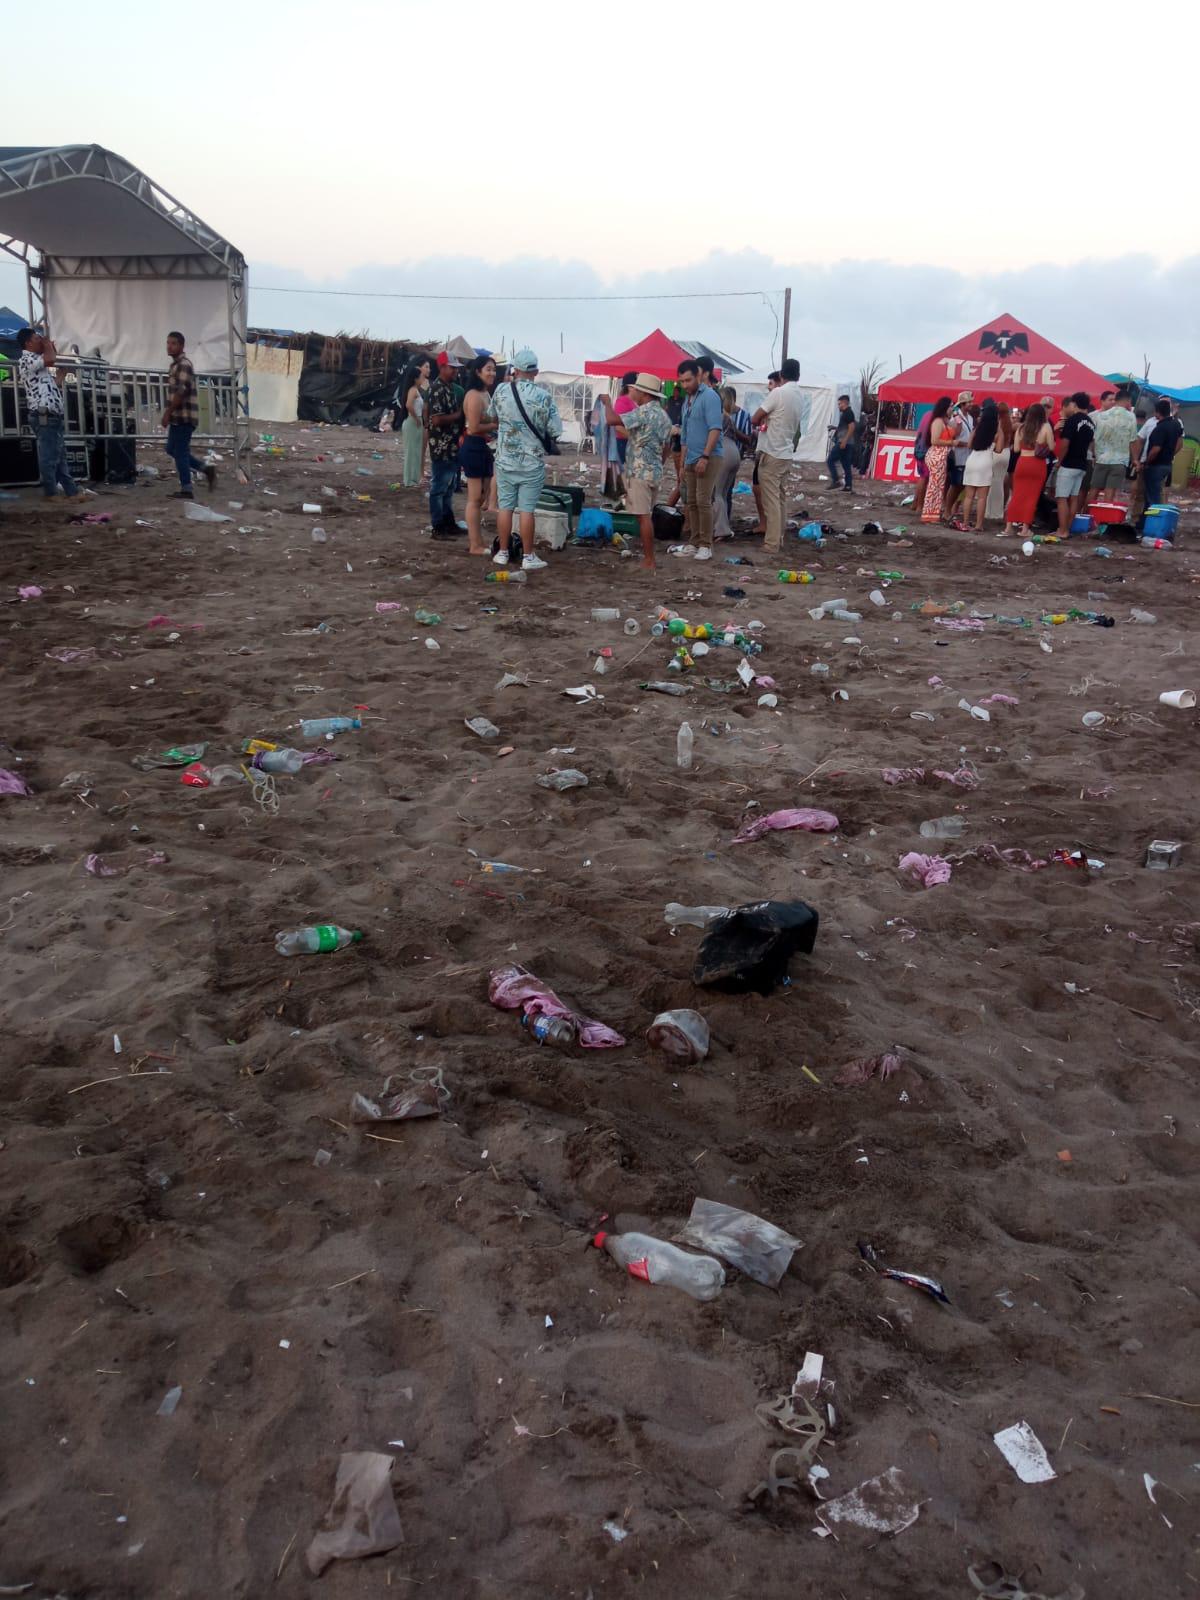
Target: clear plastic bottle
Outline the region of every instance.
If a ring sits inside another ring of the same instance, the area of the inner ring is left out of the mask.
[[[302,752],[289,748],[283,748],[271,751],[262,751],[252,756],[251,765],[257,770],[270,774],[294,774],[300,771],[306,758]]]
[[[535,1041],[541,1045],[549,1044],[567,1050],[575,1045],[577,1033],[575,1025],[570,1019],[539,1014],[535,1015],[527,1011],[522,1011],[521,1024]]]
[[[414,611],[414,620],[419,624],[427,626],[435,626],[442,621],[441,615],[422,606]]]
[[[620,608],[599,606],[591,608],[591,622],[598,623],[614,622],[620,620]]]
[[[692,766],[694,738],[690,724],[685,721],[680,727],[677,736],[677,766],[684,770],[690,770]]]
[[[492,583],[524,583],[528,581],[528,574],[520,569],[494,569],[485,574],[485,582]]]
[[[625,636],[630,637],[637,636],[640,632],[640,623],[633,617],[625,619],[623,626],[623,632]]]
[[[966,824],[964,817],[951,815],[927,820],[920,824],[920,833],[922,837],[932,839],[952,839],[960,837],[965,832]]]
[[[614,1234],[602,1231],[594,1236],[593,1243],[596,1248],[605,1250],[632,1276],[653,1284],[662,1284],[680,1289],[696,1300],[705,1301],[716,1298],[725,1285],[725,1272],[719,1261],[710,1256],[691,1254],[671,1244],[640,1233]]]
[[[300,723],[301,732],[305,738],[322,737],[328,734],[361,729],[363,724],[359,717],[334,716],[333,717],[302,719]]]
[[[672,901],[664,907],[664,920],[668,928],[674,929],[681,926],[693,926],[705,930],[717,919],[728,914],[729,908],[724,906],[687,906]]]
[[[830,610],[827,614],[838,620],[845,622],[856,622],[862,620],[861,614],[841,607],[837,607]]]
[[[280,955],[289,956],[310,953],[324,953],[343,949],[354,943],[361,942],[364,936],[361,931],[350,931],[335,925],[316,925],[293,930],[284,930],[276,933],[276,950]]]

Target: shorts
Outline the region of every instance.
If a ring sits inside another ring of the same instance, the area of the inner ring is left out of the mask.
[[[1117,463],[1094,463],[1091,487],[1093,495],[1098,497],[1115,492],[1124,491],[1128,481],[1126,477],[1126,462]]]
[[[965,487],[990,487],[993,474],[993,453],[991,449],[971,451],[964,470],[963,483]]]
[[[1068,499],[1078,494],[1082,488],[1085,472],[1083,468],[1069,468],[1059,465],[1056,484],[1056,497],[1060,499]]]
[[[626,486],[625,504],[627,512],[640,516],[647,516],[651,514],[659,484],[650,480],[639,478],[628,479]]]
[[[533,514],[545,483],[544,467],[534,474],[517,477],[497,472],[498,506],[501,511],[518,511],[525,514]]]
[[[495,474],[494,459],[486,439],[478,435],[469,435],[463,441],[459,451],[458,461],[463,473],[468,478],[489,479]]]
[[[948,485],[963,487],[965,464],[960,464],[951,453],[947,463],[947,470],[946,481]]]

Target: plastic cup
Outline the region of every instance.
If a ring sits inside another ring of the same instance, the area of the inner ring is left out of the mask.
[[[1187,689],[1165,691],[1159,695],[1159,702],[1167,706],[1180,709],[1193,709],[1197,703],[1197,698],[1195,692]]]
[[[1088,728],[1097,728],[1103,725],[1106,720],[1105,714],[1098,711],[1088,711],[1082,718],[1082,725]]]

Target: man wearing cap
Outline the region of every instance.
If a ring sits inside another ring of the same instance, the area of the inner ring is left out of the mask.
[[[453,509],[453,495],[458,473],[458,453],[463,424],[463,411],[453,383],[454,361],[444,352],[437,356],[437,377],[430,389],[428,398],[430,477],[429,503],[433,539],[450,539],[459,536],[460,530]]]
[[[525,553],[522,565],[527,571],[544,568],[546,563],[534,554],[535,509],[545,481],[545,457],[549,446],[562,435],[562,424],[555,404],[549,392],[535,384],[539,360],[533,351],[525,347],[514,356],[510,380],[497,385],[487,412],[498,421],[496,471],[499,510],[497,524],[499,550],[492,560],[498,567],[507,567],[514,510],[520,514],[520,536]]]
[[[655,571],[655,553],[652,517],[653,506],[662,478],[665,458],[670,448],[672,423],[661,401],[662,379],[640,372],[631,388],[635,409],[618,414],[609,396],[605,393],[600,396],[609,424],[627,436],[629,446],[624,473],[626,484],[626,509],[638,517],[643,553],[642,570]]]

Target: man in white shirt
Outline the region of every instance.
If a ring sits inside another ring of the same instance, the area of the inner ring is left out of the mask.
[[[763,549],[775,555],[780,551],[788,513],[788,476],[803,419],[803,397],[798,384],[800,370],[798,361],[789,358],[781,364],[779,386],[768,394],[752,419],[752,426],[757,429],[765,422],[765,430],[759,436],[757,451],[759,482],[762,493],[766,532]]]
[[[60,484],[68,498],[78,495],[78,488],[68,469],[65,445],[65,409],[60,385],[55,372],[56,349],[47,336],[25,327],[17,335],[19,351],[18,371],[25,395],[29,425],[35,434],[38,463],[44,498],[55,498]]]

